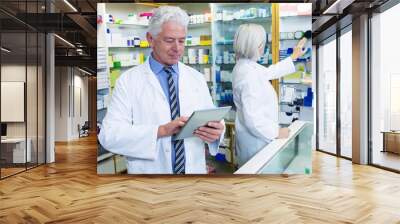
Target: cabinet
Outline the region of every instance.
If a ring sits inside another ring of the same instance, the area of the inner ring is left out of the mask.
[[[255,23],[263,26],[266,32],[266,36],[267,40],[264,54],[262,56],[259,63],[265,66],[272,64],[272,44],[272,12],[271,10],[272,4],[262,3],[249,3],[245,4],[235,3],[215,3],[211,5],[211,9],[213,18],[212,23],[213,56],[213,72],[214,76],[215,90],[213,98],[217,106],[225,106],[229,105],[234,107],[232,88],[232,71],[236,61],[234,50],[233,48],[234,36],[238,27],[242,24],[249,23]],[[230,120],[234,120],[235,116],[232,110],[227,119]]]
[[[32,141],[30,138],[24,139],[26,138],[7,138],[1,140],[2,153],[1,158],[5,163],[6,164],[10,165],[11,164],[24,164],[27,162],[31,162],[32,160],[32,152],[31,154]],[[24,146],[27,145],[27,147]]]
[[[311,71],[311,55],[312,45],[311,41],[308,41],[305,46],[304,50],[306,53],[294,62],[296,68],[296,72],[279,79],[279,90],[280,112],[279,119],[281,124],[285,125],[289,125],[294,121],[298,119],[313,122],[313,100],[314,98],[313,83]],[[307,30],[311,30],[311,4],[287,4],[281,3],[279,7],[279,61],[291,55],[293,49],[301,38],[303,38],[304,34]]]
[[[386,132],[382,132],[383,134],[383,148],[382,152],[390,152],[398,154],[400,154],[400,132],[392,131],[387,132],[386,130]]]

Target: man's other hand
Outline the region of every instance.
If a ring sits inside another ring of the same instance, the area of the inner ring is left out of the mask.
[[[210,121],[212,122],[208,122],[206,126],[201,127],[196,130],[195,129],[194,135],[198,137],[204,141],[208,143],[211,143],[219,139],[224,130],[224,126],[221,122],[217,121]]]

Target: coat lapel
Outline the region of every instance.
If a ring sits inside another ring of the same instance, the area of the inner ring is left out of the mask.
[[[148,59],[145,63],[145,70],[144,72],[146,73],[145,76],[148,82],[152,85],[153,89],[155,89],[166,101],[167,99],[163,91],[160,83],[156,77],[156,76],[152,71],[150,67],[150,66]]]
[[[181,65],[181,63],[178,63],[179,75],[178,83],[179,87],[179,96],[180,114],[181,116],[185,116],[186,114],[186,99],[188,92],[187,94],[185,83],[188,84],[188,80],[185,79],[187,78],[186,75],[187,75],[185,70],[184,66]]]

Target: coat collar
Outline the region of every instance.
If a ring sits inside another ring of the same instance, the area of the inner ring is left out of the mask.
[[[157,91],[166,99],[167,99],[162,89],[161,85],[158,80],[156,76],[151,69],[149,59],[147,59],[144,64],[144,71],[146,74],[145,76],[148,81],[153,87]],[[185,65],[180,62],[178,62],[177,69],[178,67],[179,75],[178,83],[179,85],[179,96],[181,96],[181,93],[184,88],[184,85],[186,77],[186,71],[184,66]]]
[[[148,58],[149,64],[152,71],[157,75],[159,75],[162,70],[163,70],[165,66],[156,60],[154,58],[151,53],[150,56]],[[178,64],[178,63],[171,66],[170,66],[177,75],[179,73]]]
[[[162,89],[161,85],[157,79],[156,74],[155,75],[151,69],[150,64],[148,58],[145,62],[144,67],[145,77],[149,83],[153,86],[154,89],[159,92],[164,99],[166,99],[166,97]]]

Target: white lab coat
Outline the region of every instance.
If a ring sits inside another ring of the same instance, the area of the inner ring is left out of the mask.
[[[236,109],[235,129],[236,135],[236,150],[239,167],[241,166],[254,156],[260,150],[278,136],[279,131],[278,108],[278,102],[277,95],[269,80],[276,79],[288,74],[295,72],[295,67],[290,57],[267,68],[249,59],[239,59],[233,70],[233,96]]]
[[[114,89],[109,107],[106,115],[103,121],[99,136],[99,140],[104,148],[116,154],[124,155],[126,159],[128,172],[130,174],[172,174],[171,147],[171,137],[165,137],[157,139],[157,135],[158,127],[171,121],[169,101],[165,95],[159,82],[149,65],[148,60],[143,64],[135,67],[122,74],[118,80]],[[180,116],[190,116],[194,110],[214,108],[215,107],[213,103],[203,74],[186,65],[179,63],[179,94]],[[207,173],[206,167],[205,150],[204,141],[197,137],[192,137],[184,140],[186,163],[185,170],[187,174],[202,174]],[[214,155],[217,153],[219,141],[217,144],[209,144],[210,153]]]

